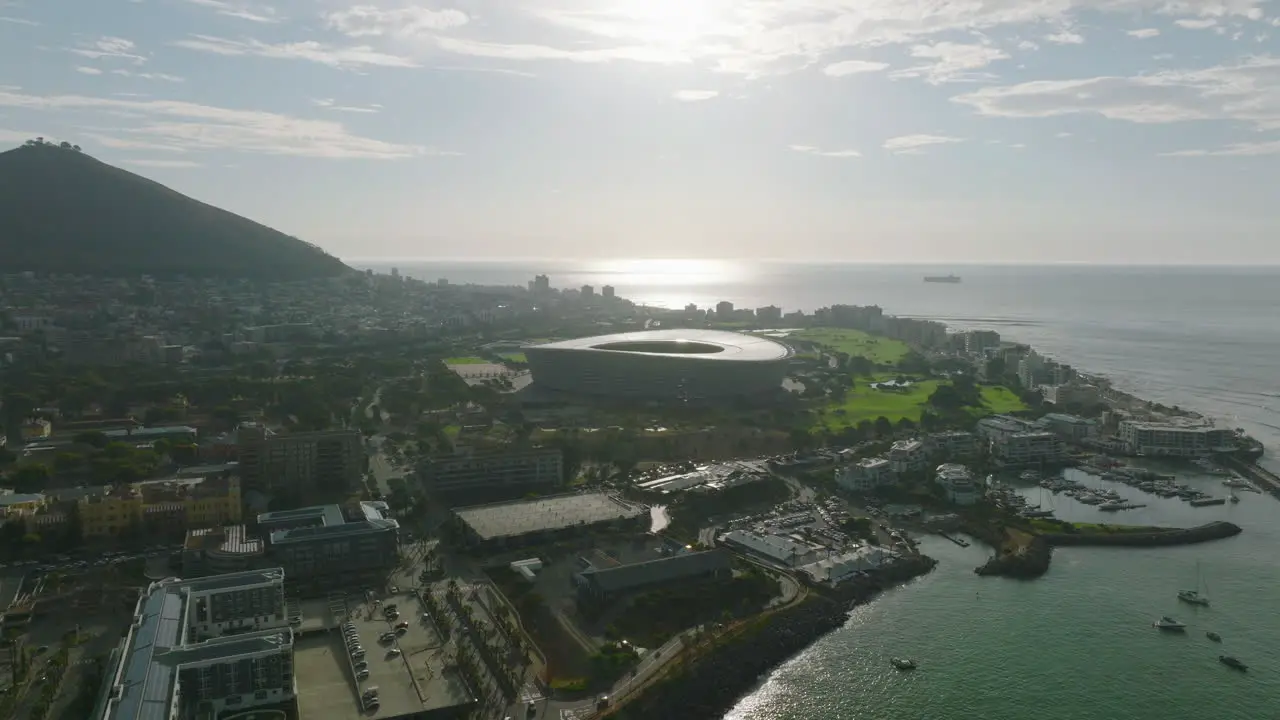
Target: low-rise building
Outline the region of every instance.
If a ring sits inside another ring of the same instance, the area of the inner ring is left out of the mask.
[[[361,502],[344,511],[338,505],[320,506],[261,514],[256,518],[259,528],[266,538],[266,555],[270,562],[283,568],[293,588],[303,594],[317,594],[331,588],[382,584],[399,563],[399,522],[386,516],[389,508],[383,502]]]
[[[1126,451],[1135,455],[1154,456],[1201,457],[1216,453],[1230,452],[1236,449],[1235,435],[1231,430],[1217,427],[1203,420],[1176,418],[1158,422],[1131,420],[1124,420],[1119,423],[1119,437]]]
[[[835,481],[840,487],[855,492],[869,492],[881,486],[893,484],[896,478],[889,460],[877,457],[878,458],[865,458],[835,470]]]
[[[183,550],[182,571],[184,575],[192,577],[245,571],[263,563],[265,559],[265,544],[262,539],[250,536],[244,525],[227,525],[217,527],[192,529],[188,531]]]
[[[815,561],[824,549],[821,545],[810,544],[773,534],[759,534],[741,530],[735,530],[720,536],[719,541],[726,545],[788,567],[795,567]]]
[[[935,482],[942,486],[946,492],[949,501],[958,505],[971,505],[977,502],[981,494],[981,489],[970,471],[966,466],[958,464],[943,464],[936,469]]]
[[[284,614],[283,573],[276,569],[190,580],[173,578],[153,583],[137,601],[133,620],[120,644],[108,657],[100,697],[90,717],[94,720],[134,720],[152,718],[171,720],[195,720],[291,701],[297,694],[293,661],[293,636]]]
[[[76,501],[84,538],[99,538],[112,537],[126,531],[137,531],[166,536],[182,537],[188,528],[209,527],[239,522],[243,513],[239,477],[229,472],[220,472],[201,477],[176,477],[105,488],[104,492],[81,495]]]
[[[20,430],[21,437],[24,442],[33,442],[49,438],[53,431],[53,426],[49,421],[42,418],[28,418],[22,422]]]
[[[979,439],[975,434],[963,431],[944,431],[930,434],[927,438],[927,444],[934,455],[949,460],[959,460],[971,458],[977,455],[979,448]]]
[[[1036,431],[1040,429],[1035,423],[1006,415],[994,415],[979,420],[977,424],[977,434],[983,439],[989,442],[995,441],[1019,433]]]
[[[1066,458],[1066,448],[1062,440],[1055,434],[1043,431],[1032,431],[997,437],[991,441],[991,458],[1001,467],[1013,467],[1062,463]]]
[[[581,493],[458,508],[453,509],[452,529],[463,543],[492,550],[544,543],[602,529],[619,529],[637,527],[648,519],[648,512],[643,508],[606,493]]]
[[[589,603],[605,603],[624,594],[681,582],[693,582],[732,576],[731,554],[723,550],[708,550],[699,552],[683,552],[642,562],[603,568],[590,567],[575,575],[573,579],[581,601]]]
[[[1038,421],[1046,430],[1053,433],[1067,442],[1079,443],[1097,436],[1097,423],[1093,420],[1073,415],[1058,413],[1048,413]]]
[[[496,451],[480,451],[464,447],[451,454],[430,457],[421,464],[420,473],[425,487],[431,492],[445,494],[487,491],[526,490],[553,487],[563,482],[563,457],[560,448],[541,448],[507,449]]]
[[[837,585],[844,581],[864,573],[875,570],[898,559],[898,554],[884,548],[872,546],[861,546],[849,552],[834,556],[826,557],[798,568],[801,571],[809,575],[813,582],[821,584]]]
[[[892,471],[899,474],[916,472],[926,468],[929,454],[925,443],[918,439],[894,441],[888,453],[888,458]]]
[[[1087,406],[1098,405],[1101,401],[1101,394],[1098,388],[1093,385],[1074,382],[1066,384],[1046,385],[1039,388],[1045,401],[1059,407],[1066,405]]]

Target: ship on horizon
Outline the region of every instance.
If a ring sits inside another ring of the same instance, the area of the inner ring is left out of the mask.
[[[959,276],[952,274],[944,276],[924,276],[924,282],[935,283],[949,283],[953,284],[962,282]]]

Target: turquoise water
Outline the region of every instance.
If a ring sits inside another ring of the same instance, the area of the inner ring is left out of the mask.
[[[1243,535],[1219,542],[1176,548],[1131,549],[1057,548],[1049,574],[1033,582],[979,577],[971,572],[990,552],[979,544],[964,549],[940,539],[923,539],[923,551],[941,561],[936,571],[855,611],[848,623],[784,665],[726,716],[726,720],[896,720],[907,718],[1014,720],[1092,719],[1163,720],[1203,716],[1221,720],[1258,720],[1275,717],[1280,710],[1280,579],[1274,558],[1280,543],[1280,504],[1267,495],[1243,494],[1240,504],[1198,509],[1111,483],[1100,483],[1148,504],[1146,509],[1108,514],[1058,495],[1054,506],[1061,518],[1077,521],[1177,525],[1229,520],[1245,528]],[[1178,602],[1176,591],[1195,586],[1197,560],[1213,606],[1201,609]],[[1150,626],[1153,620],[1167,613],[1190,625],[1185,635],[1161,633]],[[916,657],[921,667],[913,673],[898,673],[887,662],[894,655]],[[1251,666],[1248,675],[1231,671],[1216,660],[1223,653],[1237,656]],[[1202,477],[1188,481],[1218,495],[1224,490],[1219,479]],[[1211,643],[1204,635],[1210,629],[1223,635],[1224,643]],[[1039,487],[1022,491],[1038,500]]]

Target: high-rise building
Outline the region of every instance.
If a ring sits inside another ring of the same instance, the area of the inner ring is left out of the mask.
[[[590,298],[594,297],[595,292],[593,286],[589,285],[583,285],[580,291],[581,295],[585,298]]]
[[[718,319],[725,319],[732,315],[734,311],[734,306],[732,302],[726,301],[719,301],[716,306],[716,314]]]
[[[259,424],[244,424],[238,429],[237,440],[240,472],[245,490],[269,491],[285,489],[300,492],[321,492],[340,493],[359,489],[365,466],[365,457],[361,435],[357,430],[340,430],[287,434],[275,434]]]
[[[194,579],[171,578],[151,584],[136,604],[133,620],[119,646],[109,655],[100,697],[90,717],[94,720],[136,720],[140,718],[179,720],[221,716],[224,711],[243,710],[290,701],[297,693],[294,671],[293,634],[286,620],[282,570],[277,568]]]
[[[388,517],[388,506],[381,502],[362,502],[350,507],[347,512],[337,505],[318,506],[260,514],[257,518],[259,529],[267,539],[266,554],[270,562],[281,566],[290,579],[290,586],[305,594],[314,594],[335,587],[382,584],[399,562],[398,522]]]
[[[604,285],[602,288],[602,297],[606,299],[611,299],[615,298],[615,288],[610,285]]]
[[[782,312],[781,308],[774,306],[767,306],[756,309],[755,314],[758,321],[765,322],[779,322],[782,317]]]
[[[557,448],[532,448],[483,452],[460,447],[455,453],[430,457],[423,462],[420,471],[425,487],[435,493],[445,493],[515,489],[520,490],[550,487],[562,483],[562,451]]]
[[[530,284],[530,290],[536,293],[542,294],[550,291],[550,285],[548,276],[544,274],[540,274],[535,276],[534,280]]]

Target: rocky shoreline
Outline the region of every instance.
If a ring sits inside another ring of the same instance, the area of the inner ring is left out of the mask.
[[[826,634],[843,626],[852,607],[868,602],[884,590],[931,571],[937,562],[925,555],[908,558],[875,576],[853,581],[833,589],[824,589],[793,607],[774,613],[756,627],[714,649],[690,667],[651,687],[619,709],[613,718],[639,720],[705,720],[723,716],[772,669],[801,651]]]

